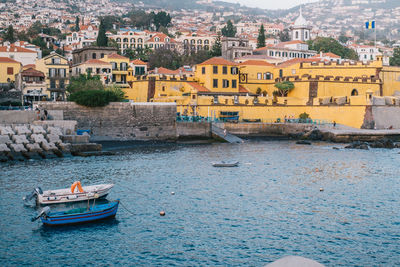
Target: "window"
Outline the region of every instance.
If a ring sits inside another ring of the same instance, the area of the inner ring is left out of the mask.
[[[101,58],[105,57],[104,56],[104,53],[101,53]]]
[[[92,73],[92,68],[87,68],[86,71],[89,75],[90,74]]]
[[[213,74],[218,74],[218,66],[213,66]]]
[[[296,69],[292,69],[292,73],[293,75],[296,74]]]
[[[13,75],[14,73],[14,69],[12,67],[8,67],[7,70],[7,75]]]
[[[144,75],[145,73],[145,67],[137,67],[136,65],[135,70],[135,75]]]
[[[223,66],[223,74],[227,74],[227,66]]]
[[[121,62],[120,65],[120,70],[125,71],[127,70],[127,63],[123,62]]]
[[[260,80],[262,79],[262,73],[257,73],[257,79]]]
[[[51,80],[50,83],[50,88],[56,88],[56,85],[55,80]]]
[[[237,88],[237,80],[232,80],[232,88]]]
[[[305,34],[305,38],[307,41],[308,37],[308,31],[306,31]]]
[[[283,76],[283,70],[281,69],[280,68],[279,73],[280,78],[284,77]]]
[[[60,64],[60,58],[52,58],[52,64]]]
[[[351,93],[351,96],[358,96],[358,92],[357,89],[353,89]]]
[[[117,68],[117,63],[115,62],[111,62],[112,68],[112,70],[116,70]]]
[[[96,53],[92,53],[92,59],[96,59]]]
[[[295,39],[299,39],[299,32],[297,30],[295,33]]]
[[[218,88],[218,79],[213,79],[213,88]]]
[[[269,80],[273,79],[272,73],[268,72],[264,74],[265,79],[264,77],[264,79]]]
[[[223,88],[228,88],[229,86],[229,80],[223,79]]]
[[[205,74],[206,72],[205,67],[202,67],[202,74]]]
[[[55,77],[56,73],[56,69],[52,68],[49,68],[49,77]]]

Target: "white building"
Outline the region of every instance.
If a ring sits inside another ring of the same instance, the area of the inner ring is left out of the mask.
[[[36,60],[37,58],[38,60],[38,53],[35,51],[21,47],[13,45],[7,45],[5,46],[0,46],[0,57],[7,57],[15,60],[19,62],[23,65],[35,64]]]

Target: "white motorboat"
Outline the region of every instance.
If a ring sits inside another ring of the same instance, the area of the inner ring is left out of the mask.
[[[35,188],[33,192],[25,197],[24,196],[24,201],[28,201],[36,197],[37,204],[44,205],[64,203],[90,200],[96,198],[106,197],[109,192],[114,185],[115,184],[102,184],[86,186],[82,187],[80,181],[72,183],[71,188],[51,190],[44,191],[39,187]]]

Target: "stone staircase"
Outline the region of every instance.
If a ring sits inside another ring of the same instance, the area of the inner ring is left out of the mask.
[[[243,143],[244,141],[240,138],[226,131],[226,134],[224,133],[224,129],[220,127],[214,123],[213,122],[211,126],[212,134],[213,136],[223,140],[230,143]]]

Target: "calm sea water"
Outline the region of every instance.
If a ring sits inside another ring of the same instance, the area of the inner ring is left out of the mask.
[[[174,265],[183,266],[261,266],[287,255],[297,255],[311,258],[329,266],[400,266],[400,190],[399,150],[332,150],[333,144],[321,143],[311,146],[303,146],[284,141],[253,141],[241,145],[219,144],[188,146],[167,144],[163,145],[139,145],[113,156],[83,158],[75,157],[1,165],[0,210],[0,266],[38,265],[42,266],[53,265],[94,266],[115,265],[138,266]],[[66,188],[75,180],[80,180],[83,185],[113,182],[115,186],[107,199],[119,199],[134,215],[130,214],[121,206],[115,219],[94,224],[57,228],[43,227],[40,222],[29,222],[37,210],[23,205],[21,198],[39,184],[44,189]],[[236,168],[213,168],[211,162],[220,160],[239,160],[241,165]],[[158,216],[161,209],[167,213],[165,217]]]

